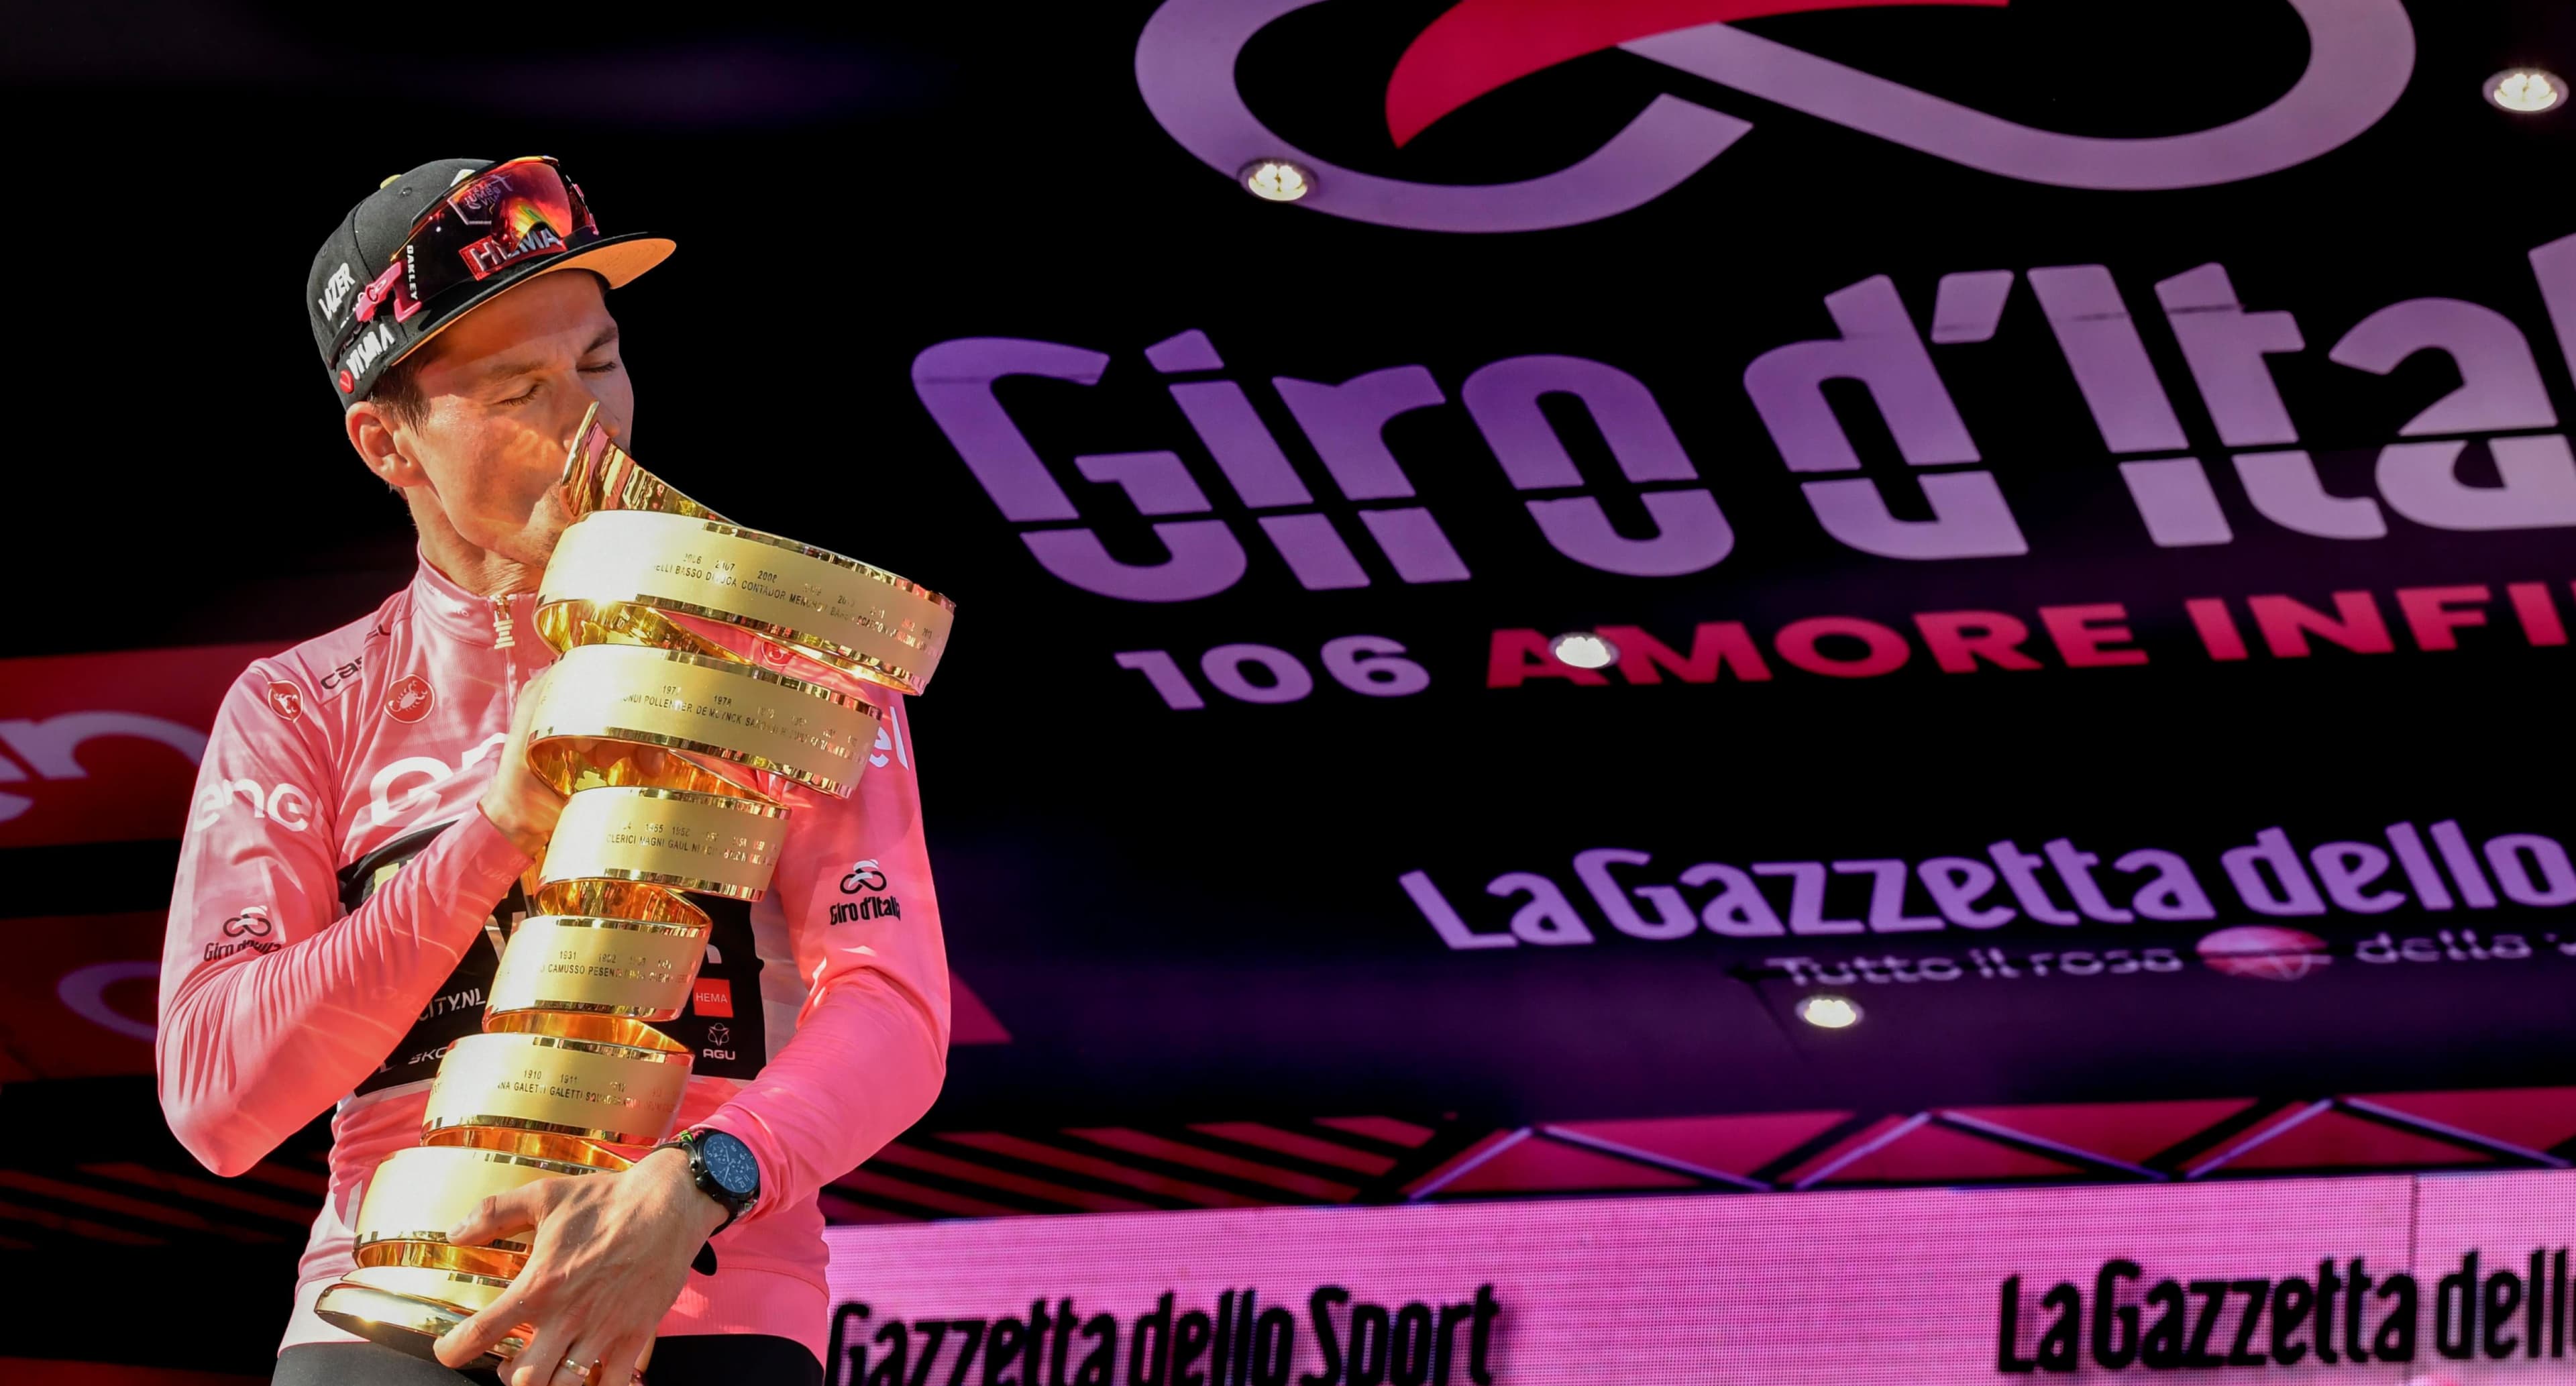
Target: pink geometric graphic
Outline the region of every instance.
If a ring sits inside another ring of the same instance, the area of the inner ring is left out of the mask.
[[[2547,1152],[2576,1138],[2576,1088],[2561,1087],[2377,1094],[2360,1099],[2382,1107],[2535,1152]]]
[[[2277,1123],[2277,1133],[2226,1159],[2210,1173],[2221,1177],[2241,1171],[2268,1171],[2317,1168],[2420,1168],[2491,1164],[2495,1156],[2379,1124],[2329,1108],[2306,1117]]]
[[[1832,1111],[1566,1123],[1552,1128],[1633,1150],[1732,1175],[1746,1176],[1851,1117],[1850,1112]]]
[[[1954,1182],[1979,1183],[2032,1178],[2068,1177],[2085,1172],[2077,1167],[1935,1124],[1925,1123],[1906,1132],[1873,1151],[1825,1175],[1821,1184]]]
[[[2062,1104],[1958,1109],[1956,1114],[2054,1144],[2136,1165],[2251,1107],[2250,1098],[2158,1102]]]
[[[1194,1123],[1190,1130],[1312,1161],[1337,1166],[1368,1175],[1384,1174],[1395,1167],[1395,1161],[1388,1157],[1255,1122]]]
[[[1510,1143],[1457,1178],[1436,1188],[1434,1198],[1477,1193],[1528,1193],[1636,1189],[1672,1189],[1700,1187],[1699,1181],[1671,1172],[1534,1135]]]
[[[1436,1133],[1431,1129],[1395,1118],[1380,1116],[1318,1118],[1318,1124],[1409,1148],[1417,1148],[1430,1140]]]

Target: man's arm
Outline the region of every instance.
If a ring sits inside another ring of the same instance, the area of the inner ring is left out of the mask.
[[[773,892],[790,925],[799,974],[808,992],[795,1033],[758,1076],[702,1124],[742,1138],[760,1162],[762,1189],[745,1221],[804,1202],[920,1119],[944,1083],[950,1012],[946,958],[921,817],[915,756],[903,697],[870,691],[883,713],[883,729],[873,762],[849,801],[817,801],[807,794],[792,811]]]
[[[879,755],[848,802],[797,793],[771,891],[792,929],[798,971],[809,987],[797,1032],[757,1076],[703,1124],[742,1138],[760,1164],[762,1190],[746,1221],[805,1201],[922,1117],[944,1081],[949,1003],[945,958],[922,830],[909,730],[899,696],[869,694],[886,718]],[[621,1382],[684,1281],[691,1258],[723,1216],[719,1204],[696,1191],[681,1153],[664,1149],[612,1177],[536,1181],[489,1199],[447,1235],[456,1244],[476,1245],[519,1229],[534,1228],[529,1265],[496,1302],[439,1339],[436,1355],[450,1366],[464,1365],[522,1321],[539,1326],[510,1379],[542,1382],[556,1361],[595,1362],[602,1381]]]
[[[269,707],[263,692],[274,671],[256,664],[228,691],[210,737],[182,850],[165,942],[155,1057],[162,1109],[181,1144],[218,1175],[239,1175],[374,1071],[457,963],[529,857],[480,812],[470,812],[417,855],[356,911],[338,922],[333,778],[310,720],[287,721]],[[233,785],[246,780],[264,794],[290,783],[315,805],[303,828],[253,813]]]

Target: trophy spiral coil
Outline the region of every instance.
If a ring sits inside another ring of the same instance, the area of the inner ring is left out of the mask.
[[[490,1196],[537,1181],[615,1171],[671,1133],[689,1074],[691,1052],[653,1027],[685,1012],[712,925],[692,894],[756,901],[768,888],[794,793],[847,797],[868,764],[880,714],[870,702],[780,669],[829,671],[911,694],[924,689],[943,649],[954,604],[883,569],[729,522],[644,469],[614,443],[592,407],[567,455],[561,486],[573,515],[542,578],[536,625],[560,657],[536,687],[527,746],[530,768],[569,798],[530,884],[534,913],[513,928],[492,985],[482,1030],[451,1045],[432,1082],[421,1145],[388,1157],[370,1179],[355,1224],[355,1268],[322,1294],[315,1312],[346,1331],[426,1357],[435,1338],[497,1300],[529,1258],[526,1241],[452,1246],[443,1234]],[[491,1368],[526,1345],[515,1332],[474,1365]]]

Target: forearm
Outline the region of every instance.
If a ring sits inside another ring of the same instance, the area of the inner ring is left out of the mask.
[[[803,1018],[796,1034],[753,1081],[702,1124],[743,1139],[761,1164],[762,1197],[748,1217],[800,1204],[910,1127],[927,1112],[945,1080],[945,971],[930,979],[943,993],[935,1002],[885,972],[860,971],[841,979]]]
[[[484,920],[529,859],[481,814],[470,814],[431,843],[353,913],[312,935],[268,952],[246,952],[201,968],[181,982],[166,1002],[156,1043],[161,1103],[175,1134],[210,1169],[229,1176],[245,1169],[371,1074],[477,938]]]

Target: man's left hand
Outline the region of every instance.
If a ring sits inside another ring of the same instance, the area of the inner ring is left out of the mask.
[[[540,1180],[489,1199],[448,1235],[452,1244],[471,1246],[534,1229],[528,1263],[497,1302],[438,1339],[435,1354],[444,1365],[461,1368],[522,1323],[535,1326],[534,1337],[500,1372],[508,1386],[626,1386],[702,1244],[725,1219],[725,1209],[693,1184],[684,1150],[656,1151],[625,1171]]]

